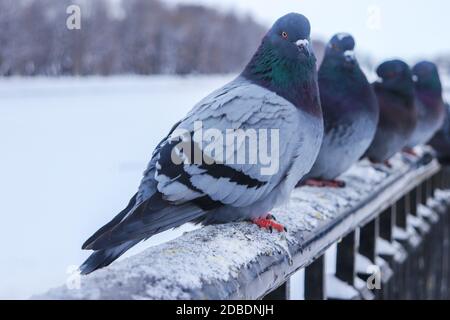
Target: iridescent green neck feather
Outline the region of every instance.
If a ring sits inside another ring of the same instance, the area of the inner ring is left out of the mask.
[[[312,53],[309,57],[299,58],[301,57],[289,58],[281,57],[280,53],[271,45],[269,40],[265,38],[256,53],[242,73],[242,76],[251,81],[278,94],[294,104],[298,108],[315,115],[321,114],[318,92],[316,64],[316,58]]]

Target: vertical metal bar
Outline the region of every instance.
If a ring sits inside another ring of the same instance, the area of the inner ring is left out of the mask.
[[[433,175],[430,181],[431,193],[431,195],[429,196],[434,197],[435,195],[435,191],[437,187],[437,179],[438,173],[437,173]]]
[[[379,230],[378,217],[361,228],[360,235],[359,252],[366,257],[375,264],[376,254],[376,240],[379,234]]]
[[[380,237],[388,241],[388,242],[392,242],[393,240],[393,228],[395,224],[395,208],[391,207],[382,212],[379,217],[379,229]]]
[[[442,175],[443,180],[442,185],[443,189],[446,190],[448,189],[448,185],[449,181],[448,176],[448,170],[449,169],[445,168]]]
[[[393,231],[395,224],[396,209],[396,204],[387,209],[380,214],[379,219],[379,233],[380,237],[390,243],[394,242],[393,241]],[[395,287],[396,275],[389,279],[384,285],[381,294],[382,299],[390,299],[395,293]],[[386,254],[380,253],[380,257],[381,257],[388,263],[389,267],[393,270],[395,269],[395,260],[394,254]]]
[[[289,299],[287,282],[286,282],[279,287],[268,294],[262,299],[264,300],[287,300]]]
[[[438,183],[439,189],[443,190],[444,188],[444,170],[446,169],[442,168],[439,172]]]
[[[421,199],[420,203],[426,206],[428,197],[427,184],[427,180],[426,180],[422,182],[421,187]]]
[[[448,170],[450,170],[446,167],[443,171],[442,178],[443,189],[445,190],[448,189]]]
[[[408,193],[399,200],[396,204],[396,206],[395,225],[404,230],[408,229],[407,228],[407,212],[409,212],[409,205],[410,197],[409,193]]]
[[[437,188],[439,189],[443,189],[443,178],[442,180],[443,174],[443,170],[445,169],[441,168],[437,174],[438,175],[437,180]]]
[[[448,207],[444,215],[444,224],[443,222],[444,228],[444,252],[442,269],[444,279],[442,284],[443,290],[443,299],[450,300],[450,215],[450,210]]]
[[[337,246],[336,269],[336,277],[341,280],[354,287],[355,275],[355,268],[356,246],[356,233],[357,232],[353,231],[342,239],[342,240]]]
[[[420,184],[416,186],[416,211],[418,207],[422,202],[422,184]],[[416,217],[417,215],[417,210],[416,212]]]
[[[376,265],[376,250],[377,240],[379,233],[379,222],[378,217],[359,229],[360,231],[359,245],[358,250],[360,254],[366,257],[371,261],[373,265]],[[380,299],[382,293],[377,289],[374,293],[376,299]],[[365,277],[370,275],[359,275],[365,282],[369,279]]]
[[[430,192],[431,192],[430,196],[433,197],[434,195],[434,190],[436,178],[436,174],[434,174],[430,179]]]
[[[392,299],[399,299],[404,297],[404,293],[408,270],[406,266],[407,264],[406,258],[402,257],[403,261],[396,261],[394,258],[394,283],[392,287]],[[407,193],[396,203],[395,220],[396,221],[395,226],[402,229],[403,231],[407,231],[407,215],[409,211],[410,199],[409,193]],[[397,239],[404,249],[407,247],[407,239]]]
[[[325,255],[322,255],[311,264],[305,268],[305,287],[304,292],[305,300],[326,300],[326,288],[325,259]]]
[[[447,171],[449,169],[445,168],[446,169],[442,170],[442,176],[441,174],[442,183],[441,181],[442,185],[442,189],[445,190],[446,190],[448,185],[447,180],[448,176]]]
[[[411,256],[412,272],[411,272],[409,281],[412,288],[411,290],[413,299],[422,299],[424,295],[423,289],[425,281],[424,266],[424,255],[423,257],[424,249],[424,239],[421,233],[421,240],[419,246],[415,250]],[[423,189],[422,184],[418,184],[416,188],[416,205],[415,216],[419,216],[417,212],[419,206],[422,202],[423,195],[422,190]]]
[[[409,196],[410,194],[409,200],[410,198],[409,207],[409,213],[414,216],[417,216],[417,209],[419,197],[418,196],[418,187],[415,188],[410,191]]]

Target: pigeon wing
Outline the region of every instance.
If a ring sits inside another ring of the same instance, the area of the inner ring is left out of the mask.
[[[296,139],[290,139],[296,131],[298,117],[296,108],[288,101],[272,92],[254,84],[241,82],[230,84],[208,96],[196,106],[165,141],[155,156],[155,177],[158,191],[162,193],[167,201],[178,204],[208,198],[207,205],[228,205],[238,207],[248,206],[265,196],[275,188],[284,178],[289,170],[296,147],[295,143]],[[194,138],[200,129],[204,133],[213,130],[222,137],[222,146],[217,153],[212,154],[207,151],[208,146]],[[274,156],[273,161],[277,161],[277,171],[270,174],[264,174],[263,167],[269,165],[260,160],[262,148],[266,148]],[[250,161],[250,153],[257,154]],[[195,126],[201,122],[201,129]],[[274,146],[277,150],[269,150]]]

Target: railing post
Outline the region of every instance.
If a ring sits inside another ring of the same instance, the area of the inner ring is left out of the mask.
[[[443,223],[444,228],[443,229],[444,237],[443,250],[444,254],[443,255],[443,263],[442,267],[443,271],[443,279],[441,288],[443,292],[443,299],[450,300],[450,215],[450,210],[447,206],[444,216]]]
[[[351,286],[354,286],[355,278],[355,271],[356,245],[356,233],[357,232],[353,231],[343,238],[341,242],[339,242],[337,246],[336,267],[336,277],[341,280],[345,282]]]
[[[444,171],[445,169],[444,168],[440,170],[438,174],[438,188],[442,190],[445,189],[444,184]]]
[[[326,285],[325,262],[325,255],[322,255],[309,265],[305,269],[305,283],[304,294],[305,300],[326,300]]]
[[[360,229],[360,234],[359,251],[362,255],[366,257],[375,264],[376,256],[376,242],[379,232],[379,227],[378,218],[375,218]]]
[[[396,259],[394,266],[395,278],[395,284],[393,288],[393,299],[399,299],[404,298],[404,294],[407,283],[408,277],[408,270],[407,266],[408,252],[406,248],[410,247],[409,246],[408,239],[400,236],[399,240],[398,238],[393,239],[398,242],[402,247],[402,253],[399,257],[398,262]],[[407,233],[407,217],[409,213],[410,209],[410,193],[406,193],[396,204],[396,208],[395,213],[396,221],[395,226],[405,234]]]
[[[441,169],[441,171],[439,173],[439,184],[438,182],[439,187],[441,190],[445,189],[444,180],[444,170],[446,169]]]
[[[427,205],[428,195],[428,185],[427,180],[426,180],[422,182],[420,186],[421,186],[421,199],[420,203],[426,206]]]
[[[414,216],[417,216],[417,208],[419,199],[418,196],[418,188],[416,187],[410,191],[409,196],[409,213]]]
[[[379,230],[378,218],[376,218],[360,228],[359,237],[359,245],[358,250],[360,254],[368,259],[373,264],[371,265],[376,265],[376,246]],[[358,273],[358,277],[365,281],[367,281],[371,275],[367,272],[361,273],[361,269]],[[379,289],[373,292],[375,298],[379,298]]]
[[[449,176],[448,171],[450,169],[446,168],[445,169],[443,172],[442,177],[442,188],[445,190],[449,189],[448,188],[449,181],[448,176]]]
[[[289,282],[286,282],[280,286],[276,289],[271,292],[264,297],[263,300],[289,300],[289,296],[288,291],[289,289],[287,283]]]
[[[426,180],[427,190],[427,199],[430,198],[432,198],[434,194],[433,185],[433,177],[431,177]]]
[[[413,298],[420,299],[426,298],[427,280],[427,262],[429,262],[429,250],[427,249],[427,245],[430,240],[430,234],[423,231],[421,227],[417,227],[416,230],[420,238],[417,248],[413,248],[410,256],[412,257],[410,262],[412,269],[410,281],[411,281],[412,290],[410,290]],[[424,181],[418,185],[417,185],[415,193],[416,197],[415,207],[411,202],[411,214],[420,219],[422,224],[428,224],[418,213],[418,208],[420,204],[427,206],[427,185],[426,181]]]
[[[382,212],[379,218],[379,234],[381,238],[391,243],[393,240],[393,228],[395,224],[396,215],[395,214],[395,207],[391,207]]]
[[[380,238],[386,241],[390,244],[392,244],[394,239],[393,238],[394,227],[396,222],[396,205],[394,205],[387,209],[380,214],[379,219],[379,232]],[[388,299],[393,296],[396,285],[393,281],[397,282],[395,277],[385,278],[386,283],[384,283],[382,292],[382,299]],[[390,253],[386,253],[380,252],[380,257],[385,260],[391,269],[395,269],[395,252]],[[404,198],[402,198],[398,201],[400,201]]]
[[[409,210],[409,205],[410,197],[409,193],[408,193],[400,199],[399,200],[396,204],[396,208],[395,223],[396,226],[406,231],[407,227],[407,214]]]
[[[437,179],[438,175],[438,173],[437,173],[433,175],[430,181],[431,187],[431,197],[435,197],[435,192],[438,187]]]

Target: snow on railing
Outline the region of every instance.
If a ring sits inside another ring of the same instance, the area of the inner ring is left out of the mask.
[[[445,200],[448,194],[442,193],[439,201],[432,199],[435,189],[444,186],[439,164],[429,156],[415,161],[399,154],[391,162],[392,168],[363,161],[356,165],[339,179],[346,181],[346,188],[338,189],[303,187],[293,191],[289,204],[272,212],[277,219],[289,229],[287,233],[270,233],[246,222],[209,226],[189,232],[174,240],[145,250],[141,253],[118,262],[87,276],[82,276],[78,288],[62,286],[34,298],[47,299],[259,299],[263,298],[288,299],[292,290],[289,284],[291,275],[304,268],[304,298],[309,299],[336,298],[365,298],[402,296],[401,288],[409,285],[403,276],[394,274],[406,264],[408,253],[419,255],[416,251],[426,233],[422,228],[429,226],[446,215]],[[325,272],[324,251],[337,242],[336,273],[328,276]],[[425,205],[427,200],[433,202],[442,213],[419,206],[420,201]],[[444,223],[435,240],[443,243]],[[380,280],[384,290],[377,290],[377,272],[381,274]],[[414,271],[417,260],[409,265],[409,274]],[[389,280],[398,279],[394,284]]]

